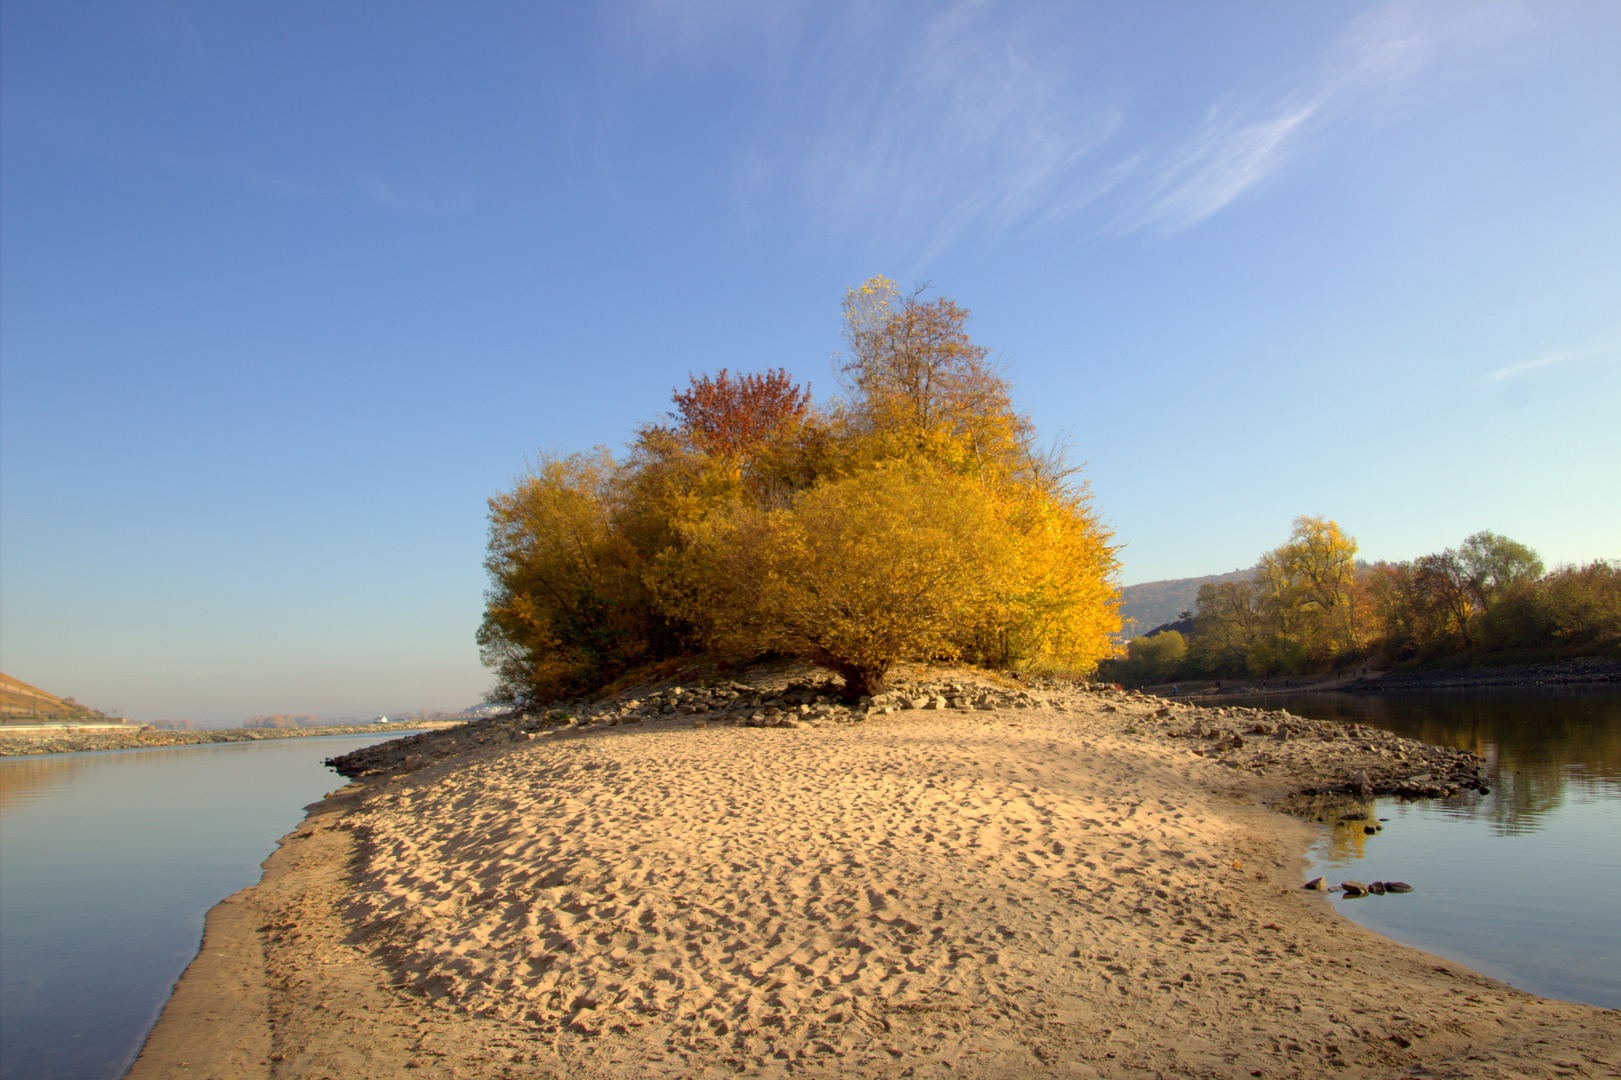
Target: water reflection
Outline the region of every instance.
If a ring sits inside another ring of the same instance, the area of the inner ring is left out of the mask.
[[[1612,856],[1621,826],[1621,692],[1560,690],[1371,695],[1332,694],[1233,699],[1228,703],[1278,708],[1316,719],[1360,722],[1431,743],[1456,746],[1481,756],[1487,767],[1491,793],[1464,792],[1450,799],[1409,801],[1387,798],[1359,804],[1321,799],[1296,808],[1325,823],[1321,840],[1309,854],[1308,876],[1324,875],[1331,881],[1409,881],[1414,894],[1333,900],[1341,914],[1380,933],[1453,960],[1532,992],[1613,1008],[1621,1007],[1621,918],[1616,918],[1615,897],[1621,894],[1621,861]]]
[[[1453,746],[1473,753],[1483,761],[1493,790],[1487,797],[1470,791],[1432,804],[1443,813],[1488,821],[1503,836],[1536,831],[1571,798],[1621,798],[1621,691],[1558,690],[1463,691],[1423,694],[1364,695],[1343,693],[1282,695],[1226,700],[1227,704],[1280,708],[1314,719],[1360,722],[1432,744]]]
[[[404,734],[391,731],[387,735],[331,736],[0,759],[0,1017],[0,1077],[36,1080],[110,1080],[123,1074],[180,972],[196,951],[205,913],[217,900],[257,879],[259,863],[302,816],[301,808],[343,782],[321,764],[323,758]]]
[[[88,783],[94,783],[90,773],[119,767],[128,755],[140,755],[140,760],[150,762],[190,750],[195,747],[158,747],[94,752],[6,757],[0,772],[0,816],[36,799],[49,798],[75,785],[82,778]]]

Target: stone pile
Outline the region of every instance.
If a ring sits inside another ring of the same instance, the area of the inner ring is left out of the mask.
[[[1361,724],[1310,720],[1279,710],[1233,707],[1205,708],[1103,683],[1047,681],[1041,686],[943,679],[898,682],[882,693],[848,703],[837,682],[796,681],[770,687],[729,680],[697,685],[648,685],[595,701],[553,703],[544,709],[478,720],[453,728],[363,749],[327,762],[345,776],[354,777],[396,770],[412,771],[477,748],[620,725],[776,728],[813,728],[883,721],[913,711],[1095,710],[1117,716],[1126,737],[1186,739],[1194,754],[1227,768],[1269,775],[1296,786],[1292,799],[1331,795],[1365,799],[1384,794],[1418,798],[1451,796],[1468,787],[1485,792],[1478,761],[1465,751],[1427,745]]]
[[[1370,883],[1347,881],[1332,887],[1328,886],[1324,878],[1318,877],[1307,882],[1302,888],[1309,891],[1342,892],[1346,898],[1356,898],[1368,895],[1403,894],[1414,892],[1414,887],[1408,883],[1397,881],[1377,881]]]
[[[1343,794],[1366,798],[1392,795],[1409,798],[1451,797],[1466,789],[1488,791],[1480,774],[1481,762],[1467,751],[1430,745],[1363,724],[1311,720],[1280,711],[1229,707],[1194,711],[1195,722],[1186,729],[1165,731],[1169,737],[1204,741],[1192,752],[1230,766],[1263,769],[1288,757],[1291,744],[1310,743],[1308,758],[1319,770],[1332,772],[1336,762],[1344,764],[1335,783],[1304,789],[1301,794]]]
[[[592,702],[555,702],[542,710],[476,720],[443,732],[428,733],[362,749],[325,762],[350,779],[399,769],[412,771],[480,747],[547,737],[560,733],[617,725],[674,724],[704,727],[715,724],[761,728],[794,728],[863,723],[912,710],[988,711],[1045,708],[1063,712],[1071,707],[1053,693],[939,679],[895,684],[888,691],[850,703],[843,700],[838,683],[796,682],[773,688],[732,681],[707,685],[646,687]],[[1075,688],[1115,692],[1104,684],[1082,684]]]
[[[684,718],[699,727],[713,722],[753,727],[793,727],[856,723],[910,710],[989,710],[1043,707],[1064,711],[1068,706],[1044,693],[951,681],[901,683],[881,694],[860,697],[854,704],[843,700],[835,684],[795,683],[774,690],[731,681],[708,687],[669,686],[636,696],[619,697],[572,708],[559,702],[544,712],[530,728],[557,726],[576,728],[596,724],[612,725]]]

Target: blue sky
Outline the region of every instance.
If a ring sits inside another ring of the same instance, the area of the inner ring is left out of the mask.
[[[973,334],[1007,363],[1019,401],[1045,433],[1066,434],[1123,549],[1124,583],[1231,570],[1281,542],[1299,513],[1333,516],[1372,558],[1412,558],[1488,528],[1534,545],[1550,563],[1621,555],[1621,5],[1613,3],[425,4],[71,3],[0,3],[0,663],[8,674],[138,718],[237,719],[264,712],[362,713],[470,705],[489,683],[472,642],[482,606],[486,498],[512,481],[537,449],[620,448],[692,372],[782,367],[830,395],[842,292],[876,273],[932,285],[974,311]]]

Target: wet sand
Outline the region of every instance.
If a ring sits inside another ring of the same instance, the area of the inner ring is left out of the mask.
[[[179,985],[130,1077],[689,1077],[742,1075],[916,1077],[1529,1077],[1621,1075],[1621,1013],[1536,998],[1356,927],[1302,885],[1303,856],[1316,827],[1263,806],[1297,791],[1374,781],[1440,761],[1399,743],[1240,710],[1191,709],[1149,698],[1069,691],[1030,709],[906,711],[847,725],[761,729],[685,719],[579,729],[476,746],[418,769],[371,776],[319,804],[267,862],[264,880],[211,912],[204,948]],[[1423,890],[1422,866],[1406,878]]]

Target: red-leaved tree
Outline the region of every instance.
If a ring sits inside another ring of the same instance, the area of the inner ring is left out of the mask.
[[[804,418],[811,402],[809,386],[797,386],[784,369],[732,377],[724,367],[714,376],[692,377],[690,390],[673,392],[677,433],[703,453],[731,456],[755,447],[784,425]]]

